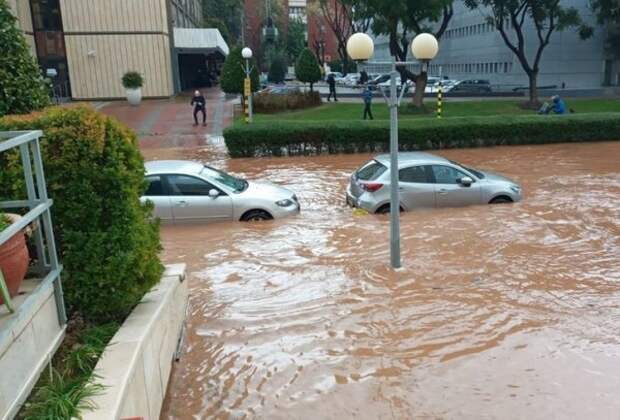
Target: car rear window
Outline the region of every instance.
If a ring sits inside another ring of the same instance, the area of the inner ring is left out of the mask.
[[[387,169],[387,167],[375,160],[372,160],[360,168],[356,173],[357,179],[364,181],[371,181],[375,180],[381,176]]]

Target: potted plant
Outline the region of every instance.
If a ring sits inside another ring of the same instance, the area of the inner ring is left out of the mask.
[[[122,79],[122,83],[126,91],[126,96],[128,101],[131,105],[136,106],[140,104],[142,96],[141,89],[143,85],[143,78],[141,74],[135,71],[128,71],[123,75]]]
[[[0,265],[10,296],[15,296],[18,292],[27,271],[29,263],[29,256],[25,238],[25,233],[22,230],[14,235],[6,242],[0,246]],[[0,232],[4,231],[13,223],[19,220],[21,216],[15,215],[8,215],[0,212]],[[0,304],[4,303],[0,295]]]

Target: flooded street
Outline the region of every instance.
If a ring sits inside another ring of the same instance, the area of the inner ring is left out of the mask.
[[[164,261],[188,263],[191,298],[184,353],[173,371],[162,419],[247,418],[284,419],[548,419],[553,418],[620,419],[620,146],[619,142],[452,150],[440,151],[441,155],[475,167],[496,171],[523,184],[525,200],[516,204],[416,211],[401,215],[403,269],[395,272],[389,268],[388,216],[357,215],[344,205],[344,190],[351,172],[370,157],[362,155],[227,160],[218,144],[190,156],[251,179],[267,180],[288,186],[298,194],[303,211],[298,217],[265,223],[228,223],[206,226],[163,226]]]

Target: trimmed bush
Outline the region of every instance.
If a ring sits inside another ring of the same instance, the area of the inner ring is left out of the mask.
[[[129,89],[137,89],[143,87],[143,78],[141,74],[135,71],[128,71],[123,75],[122,80],[122,84],[124,88]]]
[[[296,75],[298,80],[304,83],[310,83],[310,90],[313,91],[313,85],[321,79],[321,69],[315,56],[309,48],[304,48],[300,54],[296,62],[295,69]]]
[[[44,130],[41,146],[49,195],[54,201],[52,216],[61,260],[64,266],[62,277],[66,301],[70,313],[81,313],[86,319],[98,322],[122,320],[159,279],[163,269],[158,257],[160,246],[158,223],[151,219],[152,206],[140,204],[139,200],[145,189],[144,164],[138,148],[136,134],[116,121],[85,106],[71,108],[52,108],[40,113],[0,118],[0,130]],[[2,153],[0,157],[0,199],[25,197],[25,187],[18,153]]]
[[[280,55],[274,56],[269,68],[268,77],[268,81],[274,83],[283,83],[286,75],[287,70],[287,66],[284,58]]]
[[[296,110],[319,106],[322,102],[319,92],[294,92],[286,94],[274,94],[267,92],[263,92],[254,95],[254,111],[258,113],[275,113],[290,110]]]
[[[43,77],[39,68],[20,30],[16,25],[16,19],[5,0],[0,0],[0,43],[2,50],[0,57],[0,117],[9,114],[24,114],[41,109],[49,104],[50,87]]]
[[[507,145],[616,140],[620,139],[620,113],[584,114],[566,116],[503,116],[407,120],[399,122],[399,145],[401,151]],[[282,121],[258,122],[251,125],[235,124],[224,131],[225,141],[231,157],[302,155],[329,153],[383,152],[389,150],[389,120],[378,121]]]
[[[246,76],[244,69],[245,69],[245,61],[241,55],[242,47],[236,47],[231,50],[222,68],[220,82],[220,86],[225,93],[234,94],[244,94],[244,80]],[[260,86],[258,70],[258,67],[254,58],[250,59],[250,66],[253,68],[250,74],[252,91],[254,92],[258,90]]]

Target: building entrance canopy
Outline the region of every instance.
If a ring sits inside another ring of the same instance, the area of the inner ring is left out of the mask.
[[[183,53],[201,53],[208,54],[218,52],[223,56],[229,55],[229,47],[221,35],[218,29],[208,28],[210,29],[196,28],[174,28],[174,46],[177,51]]]

